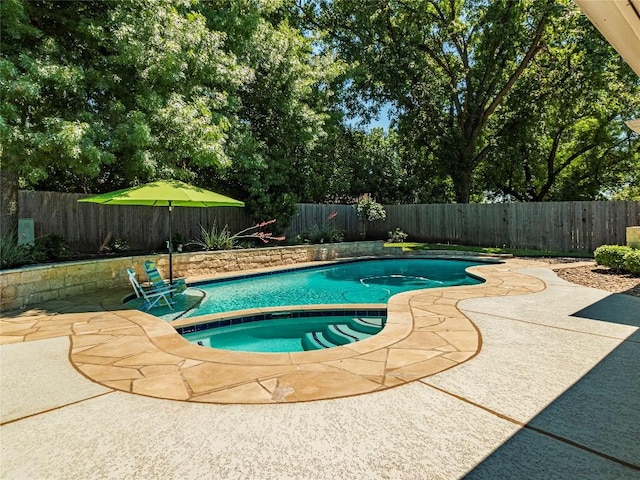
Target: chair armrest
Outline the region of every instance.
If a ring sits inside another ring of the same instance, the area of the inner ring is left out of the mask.
[[[165,285],[167,286],[159,287],[155,286],[151,286],[147,288],[143,288],[146,293],[170,293],[176,290],[174,289],[176,288],[169,286],[171,285]]]

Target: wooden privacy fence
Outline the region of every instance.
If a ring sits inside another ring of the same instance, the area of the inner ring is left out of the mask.
[[[367,238],[387,240],[390,231],[400,228],[409,235],[408,240],[412,241],[495,247],[525,248],[543,250],[591,252],[601,244],[625,244],[626,227],[640,225],[640,201],[597,202],[584,202],[505,203],[501,204],[433,204],[385,205],[387,216],[385,221],[372,222],[367,228]],[[298,216],[293,219],[291,230],[302,231],[315,223],[319,225],[326,220],[330,213],[337,212],[336,225],[346,231],[348,239],[358,238],[359,223],[353,206],[298,204]]]
[[[84,252],[97,252],[104,245],[116,238],[126,240],[130,248],[135,251],[163,250],[168,237],[169,227],[168,207],[103,205],[88,203],[78,203],[76,200],[89,195],[32,191],[19,191],[19,214],[21,218],[34,218],[35,237],[53,233],[58,234],[65,238],[73,251]],[[187,239],[200,238],[199,224],[209,229],[215,221],[221,227],[228,223],[231,232],[236,232],[252,224],[250,217],[243,208],[229,207],[195,208],[187,207],[174,207],[172,212],[173,220],[173,233],[182,235]]]
[[[408,234],[410,241],[435,242],[470,245],[588,252],[603,244],[625,244],[625,227],[640,225],[640,202],[600,202],[551,202],[545,203],[390,205],[385,206],[387,217],[386,221],[372,222],[367,229],[367,239],[387,239],[389,231],[399,228]],[[76,202],[85,195],[47,192],[19,191],[20,218],[34,218],[36,236],[55,233],[65,237],[73,251],[96,252],[105,243],[116,237],[126,240],[132,250],[147,250],[162,249],[168,236],[168,209],[163,207],[101,205]],[[285,234],[290,240],[314,225],[331,224],[345,232],[345,240],[355,240],[361,237],[359,220],[352,205],[297,204],[298,210]],[[189,239],[199,238],[199,224],[209,228],[215,221],[221,227],[227,224],[233,233],[252,225],[253,221],[245,209],[229,207],[209,208],[191,208],[175,207],[173,213],[174,231]],[[328,217],[333,213],[338,213],[332,220]]]
[[[290,225],[286,232],[287,238],[295,238],[298,234],[310,230],[315,224],[319,227],[328,226],[332,226],[344,232],[344,239],[350,241],[361,239],[359,219],[353,205],[335,204],[297,204],[298,213],[292,217]],[[371,239],[384,239],[381,237],[371,237]],[[329,218],[332,214],[336,214],[334,218]]]

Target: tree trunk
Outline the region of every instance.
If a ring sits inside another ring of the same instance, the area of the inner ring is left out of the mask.
[[[470,199],[471,186],[472,180],[472,175],[473,169],[464,169],[458,168],[452,175],[456,199],[456,203],[469,203]]]
[[[18,223],[18,174],[4,168],[5,161],[0,167],[0,236],[6,237],[13,232],[17,233]]]

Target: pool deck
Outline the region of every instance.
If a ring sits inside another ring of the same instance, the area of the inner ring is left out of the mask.
[[[387,325],[380,334],[355,344],[322,351],[273,354],[226,352],[194,346],[175,333],[171,325],[141,312],[125,309],[120,302],[129,290],[115,290],[50,302],[28,310],[4,313],[0,322],[0,479],[95,478],[329,478],[625,478],[640,478],[640,298],[578,286],[559,279],[544,261],[510,259],[501,264],[473,267],[470,271],[486,279],[484,284],[401,293],[390,299]]]

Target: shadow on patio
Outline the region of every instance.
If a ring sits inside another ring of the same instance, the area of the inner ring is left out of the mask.
[[[559,471],[564,479],[607,478],[640,478],[640,339],[640,330],[636,330],[605,358],[469,473],[465,478],[512,478],[543,479],[556,478]],[[573,314],[576,317],[640,327],[640,299],[625,295],[613,294]]]

